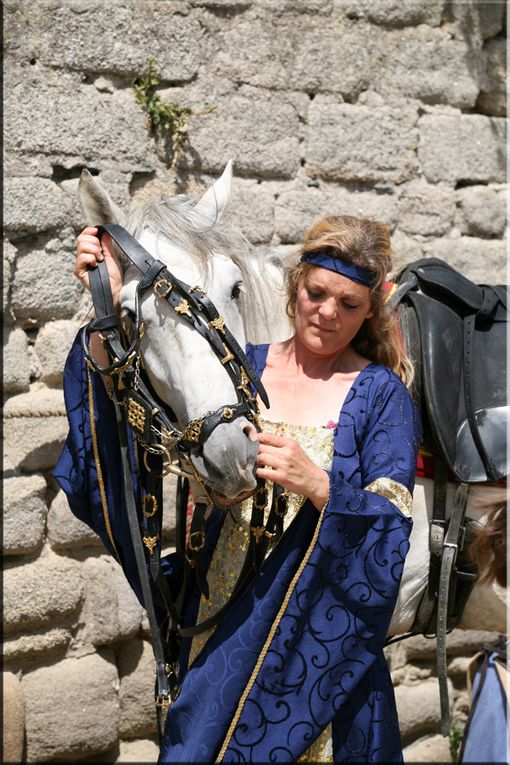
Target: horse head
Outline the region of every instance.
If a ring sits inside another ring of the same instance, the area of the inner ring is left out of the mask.
[[[228,224],[225,213],[229,203],[232,165],[229,161],[222,175],[197,202],[181,194],[175,197],[158,194],[126,214],[115,205],[107,192],[85,169],[80,180],[79,197],[89,225],[120,223],[154,256],[161,261],[177,278],[190,285],[199,285],[208,295],[241,347],[246,343],[245,322],[249,319],[251,297],[256,295],[257,286],[251,274],[249,245],[239,232]],[[144,330],[140,348],[141,359],[150,383],[158,397],[174,414],[180,428],[184,429],[189,422],[221,407],[238,403],[238,397],[234,384],[206,339],[183,319],[166,300],[158,299],[153,290],[146,290],[140,303]],[[228,504],[252,492],[256,484],[254,473],[258,444],[255,426],[243,416],[219,424],[190,456],[196,470],[219,504]],[[134,312],[135,291],[142,274],[114,247],[116,257],[123,272],[123,285],[120,295],[122,315],[127,317]]]

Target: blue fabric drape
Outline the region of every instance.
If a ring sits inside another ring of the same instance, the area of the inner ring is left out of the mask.
[[[335,762],[401,762],[402,755],[393,691],[382,649],[396,599],[412,522],[389,498],[363,488],[380,478],[389,479],[412,492],[421,428],[418,414],[406,388],[391,370],[372,363],[358,375],[343,404],[335,430],[330,499],[322,515],[307,501],[241,600],[234,607],[203,648],[184,677],[180,695],[169,711],[160,762],[212,762],[221,750],[223,761],[250,762],[295,761],[328,724],[332,723]],[[91,445],[85,363],[77,343],[69,355],[64,382],[71,432],[54,474],[68,497],[72,511],[97,531],[111,552],[97,485],[97,477]],[[118,470],[118,448],[115,444],[112,407],[99,380],[94,380],[97,433],[106,485],[111,529],[121,564],[135,591],[139,589],[123,502],[114,473]],[[250,361],[261,376],[265,365],[267,346],[248,347]],[[178,569],[171,558],[163,563],[170,577]],[[214,536],[221,522],[214,513]]]

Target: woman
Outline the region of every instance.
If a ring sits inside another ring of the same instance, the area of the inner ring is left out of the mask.
[[[299,263],[288,273],[288,311],[295,324],[295,335],[283,344],[248,347],[249,359],[261,376],[271,402],[270,412],[264,411],[256,473],[285,490],[284,534],[267,557],[251,586],[212,633],[197,637],[181,654],[182,690],[169,711],[160,761],[164,762],[252,761],[303,761],[398,762],[402,757],[393,691],[382,649],[397,594],[411,527],[410,512],[417,452],[421,434],[419,416],[402,380],[409,376],[409,364],[401,349],[396,327],[385,302],[385,278],[392,265],[389,230],[380,223],[344,216],[324,219],[306,234]],[[213,602],[200,601],[200,620],[228,599],[247,545],[250,500],[230,513],[213,511],[210,527],[221,537],[212,554],[208,575]],[[90,228],[79,237],[76,275],[84,280],[87,265],[101,256],[98,242]],[[70,496],[71,508],[84,507],[84,496]]]

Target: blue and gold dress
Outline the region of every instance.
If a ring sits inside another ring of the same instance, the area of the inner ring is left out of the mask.
[[[411,526],[410,514],[417,454],[421,433],[419,415],[403,383],[388,368],[372,363],[358,374],[342,406],[336,428],[314,435],[315,460],[330,471],[330,498],[320,514],[309,501],[294,499],[284,536],[267,557],[255,579],[213,633],[188,645],[181,691],[169,711],[159,762],[290,762],[294,761],[401,762],[402,754],[393,690],[382,649],[398,592]],[[89,380],[80,348],[74,347],[67,362],[65,388],[70,427],[68,442],[55,473],[76,515],[96,529],[123,567],[137,594],[139,589],[119,479],[115,475],[116,459],[111,407],[100,380]],[[227,557],[247,540],[243,510],[226,515],[215,509],[212,515],[220,541],[212,555],[209,580],[218,603],[226,596],[237,573]],[[261,376],[265,365],[268,346],[249,347],[250,362]],[[306,428],[287,433],[307,440]],[[98,481],[96,458],[104,467]],[[200,603],[201,616],[207,615],[207,604]],[[91,397],[95,424],[91,428]]]

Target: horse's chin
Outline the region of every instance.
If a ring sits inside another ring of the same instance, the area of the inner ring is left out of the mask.
[[[250,489],[237,495],[234,497],[228,497],[214,490],[209,490],[209,493],[213,501],[216,506],[225,509],[240,503],[252,496],[254,492],[254,489]]]

